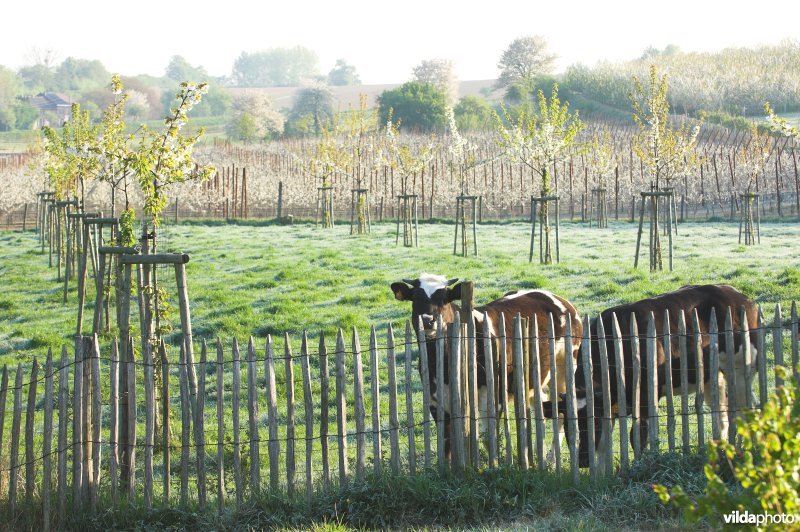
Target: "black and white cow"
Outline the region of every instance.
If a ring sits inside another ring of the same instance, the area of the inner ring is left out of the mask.
[[[639,330],[641,364],[640,397],[641,440],[643,448],[647,443],[649,409],[646,398],[648,371],[645,357],[647,340],[645,330],[649,314],[653,313],[657,334],[656,357],[659,398],[666,395],[666,356],[672,359],[672,384],[676,393],[680,393],[680,344],[676,339],[671,342],[671,353],[665,353],[662,336],[665,310],[669,310],[671,334],[677,336],[680,311],[685,314],[688,338],[687,357],[689,392],[694,392],[698,381],[696,351],[694,336],[693,314],[696,309],[702,339],[703,377],[706,404],[710,403],[709,386],[713,377],[719,383],[721,411],[727,411],[727,397],[724,374],[728,371],[729,357],[733,357],[736,376],[735,398],[737,407],[746,404],[747,390],[751,389],[744,379],[744,353],[741,333],[734,333],[734,344],[729,346],[723,331],[727,311],[731,309],[734,331],[742,331],[740,309],[744,306],[750,337],[751,360],[750,377],[756,376],[756,347],[757,307],[746,297],[729,285],[689,285],[674,291],[643,300],[606,309],[600,315],[605,333],[613,418],[632,414],[632,391],[633,367],[631,342],[624,339],[622,357],[626,387],[625,391],[627,412],[621,414],[618,409],[617,372],[612,332],[612,315],[616,314],[623,338],[629,335],[632,316],[636,319]],[[603,414],[601,388],[602,382],[599,343],[597,336],[597,320],[591,326],[592,381],[594,393],[594,415],[595,447],[599,450],[598,461],[606,455],[605,450],[611,441],[611,434],[604,434],[601,418]],[[584,468],[589,466],[588,410],[586,404],[587,385],[583,368],[583,349],[576,365],[575,381],[578,410],[579,446],[579,465]],[[711,309],[715,310],[718,332],[720,375],[711,375],[709,362],[710,346],[709,333]],[[723,414],[721,418],[722,434],[727,432],[727,417]],[[552,416],[551,404],[543,404],[546,416]],[[567,404],[562,399],[559,403],[559,412],[563,412]],[[599,463],[603,470],[611,464]]]
[[[540,360],[540,382],[546,386],[550,378],[551,356],[556,356],[558,381],[556,385],[560,393],[565,390],[564,372],[566,355],[576,358],[582,332],[582,324],[576,308],[567,300],[544,290],[520,290],[507,293],[499,299],[475,308],[473,314],[477,336],[476,347],[477,368],[476,377],[479,390],[480,419],[486,419],[487,413],[486,383],[484,341],[484,312],[489,320],[489,329],[494,337],[499,336],[501,315],[505,315],[505,329],[508,336],[512,334],[514,317],[518,313],[527,318],[537,316]],[[449,434],[449,407],[450,403],[448,365],[445,361],[444,385],[441,394],[436,378],[435,322],[440,315],[445,323],[452,323],[455,315],[461,309],[453,302],[461,299],[461,285],[456,278],[449,280],[443,276],[423,274],[417,279],[392,283],[391,289],[397,300],[412,302],[412,318],[415,329],[421,319],[427,340],[428,363],[432,402],[430,409],[435,420],[438,401],[443,396],[445,415],[445,434]],[[508,383],[514,383],[512,341],[507,341],[507,351],[502,358],[493,352],[495,381],[499,379],[498,367],[504,366]],[[554,318],[555,354],[551,353],[548,338],[548,326],[550,313]],[[571,320],[573,344],[565,349],[564,336],[567,319]],[[513,386],[509,384],[509,393],[513,395]],[[493,341],[492,349],[498,349]],[[445,442],[449,450],[448,441],[446,437]]]

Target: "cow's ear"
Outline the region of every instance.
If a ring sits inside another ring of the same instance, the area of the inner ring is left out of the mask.
[[[394,294],[395,298],[400,301],[409,301],[412,299],[413,291],[410,286],[403,282],[396,282],[391,284],[391,289]]]
[[[461,300],[461,284],[460,282],[451,287],[447,288],[447,301],[450,302],[456,300]]]

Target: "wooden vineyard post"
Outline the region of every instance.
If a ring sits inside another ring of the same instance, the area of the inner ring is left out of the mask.
[[[396,245],[399,243],[400,229],[401,222],[403,226],[403,242],[405,247],[418,247],[418,228],[417,205],[417,194],[403,194],[397,196],[397,218]]]
[[[477,209],[476,202],[479,196],[471,196],[460,194],[456,199],[456,211],[455,230],[453,246],[453,255],[459,254],[466,258],[470,253],[470,247],[472,256],[478,255],[476,222],[477,224]],[[467,229],[468,223],[471,227],[472,239],[471,247]],[[459,231],[462,235],[459,241]]]
[[[536,197],[531,196],[531,234],[529,256],[529,262],[532,262],[536,237],[537,221],[537,213],[539,218],[539,256],[541,264],[551,264],[553,261],[553,245],[551,239],[550,203],[553,203],[554,209],[555,229],[554,233],[555,239],[554,245],[555,251],[555,262],[560,262],[559,243],[559,230],[560,226],[559,217],[559,196],[555,195],[550,196]]]

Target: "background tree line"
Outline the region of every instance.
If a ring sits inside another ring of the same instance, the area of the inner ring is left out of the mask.
[[[671,106],[676,113],[705,116],[707,121],[720,122],[729,127],[750,127],[744,115],[759,115],[764,100],[769,100],[780,113],[800,110],[800,44],[789,39],[776,46],[763,46],[751,49],[728,49],[718,53],[685,53],[672,44],[661,50],[650,47],[634,60],[618,63],[600,63],[593,67],[578,64],[569,66],[563,75],[553,76],[555,57],[544,38],[535,35],[514,39],[498,57],[498,77],[492,88],[459,99],[459,82],[452,60],[437,58],[423,60],[412,69],[407,83],[381,93],[376,100],[382,122],[391,114],[403,129],[419,131],[445,130],[447,126],[446,109],[451,108],[460,131],[490,129],[502,103],[512,116],[535,110],[538,89],[548,94],[557,81],[561,95],[583,114],[604,114],[615,119],[630,119],[627,94],[633,77],[644,77],[652,63],[669,75]],[[209,92],[193,112],[211,131],[239,141],[259,141],[284,136],[317,135],[337,111],[330,88],[361,84],[357,68],[340,58],[326,74],[321,71],[317,54],[306,47],[298,46],[250,52],[243,51],[233,64],[230,76],[213,77],[200,65],[194,65],[180,55],[173,56],[160,77],[144,75],[121,77],[129,95],[126,114],[129,123],[160,119],[169,113],[175,84],[183,81],[208,82]],[[31,130],[44,121],[58,127],[57,116],[43,115],[30,98],[45,91],[64,94],[97,121],[111,101],[107,86],[111,74],[100,61],[70,57],[58,62],[53,51],[36,52],[29,63],[16,71],[0,65],[0,131]],[[298,87],[291,102],[281,108],[258,88],[285,86]]]

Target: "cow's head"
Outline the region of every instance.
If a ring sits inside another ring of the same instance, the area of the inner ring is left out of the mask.
[[[458,279],[448,279],[443,276],[423,274],[418,279],[412,280],[404,279],[400,282],[391,283],[391,289],[396,299],[402,301],[410,301],[412,305],[412,322],[415,328],[419,325],[420,317],[427,336],[433,336],[437,317],[441,315],[444,322],[452,322],[454,318],[454,309],[450,303],[461,298],[461,284],[457,283]]]

